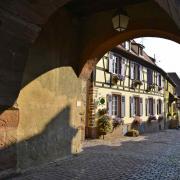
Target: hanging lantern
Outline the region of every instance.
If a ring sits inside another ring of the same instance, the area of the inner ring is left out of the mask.
[[[120,32],[126,30],[129,22],[129,18],[125,12],[121,10],[118,10],[115,15],[115,17],[114,15],[112,19],[113,27],[114,29]]]

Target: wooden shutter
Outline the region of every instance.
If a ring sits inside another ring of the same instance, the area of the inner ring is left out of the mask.
[[[133,79],[134,79],[134,63],[132,61],[130,64],[130,78]]]
[[[113,95],[109,94],[107,96],[107,103],[108,115],[111,116],[112,116],[112,96]]]
[[[157,114],[159,114],[160,110],[160,100],[157,100]]]
[[[165,78],[161,77],[161,87],[164,88],[164,79]]]
[[[144,100],[146,101],[146,116],[149,116],[149,99]]]
[[[143,68],[141,64],[139,67],[139,71],[140,75],[139,80],[142,81],[143,79]]]
[[[157,84],[159,87],[159,73],[157,73]]]
[[[121,63],[121,76],[124,77],[125,77],[125,66],[126,68],[125,60],[126,59],[122,58]]]
[[[163,101],[161,99],[161,113],[160,111],[161,115],[164,111],[163,110]]]
[[[135,113],[135,108],[134,97],[130,97],[130,117],[133,117]]]
[[[117,65],[117,73],[119,76],[120,72],[121,62],[119,57],[115,56],[116,61]]]
[[[153,99],[153,115],[156,115],[156,101],[157,100]]]
[[[153,83],[153,74],[152,70],[148,68],[147,71],[147,81],[149,85],[152,85]]]
[[[112,52],[109,52],[109,72],[112,73],[113,73],[113,66],[114,56]]]
[[[121,96],[121,118],[124,118],[125,116],[125,96]]]
[[[143,114],[143,98],[140,98],[140,116],[144,115]]]

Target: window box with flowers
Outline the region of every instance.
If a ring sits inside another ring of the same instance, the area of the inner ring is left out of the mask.
[[[167,119],[170,120],[172,119],[172,117],[171,113],[168,113],[167,115]]]
[[[147,90],[148,92],[155,88],[155,84],[151,84],[147,85]]]
[[[151,123],[152,121],[156,121],[157,119],[155,115],[150,115],[148,118],[148,123]]]
[[[143,84],[142,81],[138,80],[133,80],[131,88],[133,89],[137,87],[139,84],[141,86]]]
[[[113,130],[121,125],[125,124],[124,123],[124,120],[121,118],[113,118],[112,124],[113,126]]]
[[[115,85],[117,84],[119,79],[118,75],[114,74],[112,74],[112,84]]]
[[[141,120],[140,116],[135,116],[134,121],[133,119],[133,124],[136,125],[140,125],[142,122],[142,118]]]
[[[163,88],[159,86],[158,87],[158,91],[161,91]]]

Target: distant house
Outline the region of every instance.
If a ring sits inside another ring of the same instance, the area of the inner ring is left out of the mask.
[[[174,72],[170,73],[168,73],[168,76],[175,82],[176,86],[176,96],[177,96],[176,100],[176,104],[174,108],[176,108],[177,115],[179,122],[179,126],[180,124],[180,79],[178,75]]]
[[[168,90],[168,100],[169,98],[169,90],[173,97],[174,93],[175,84],[164,71],[155,64],[155,60],[147,55],[144,51],[142,45],[137,43],[134,41],[127,41],[108,52],[101,58],[94,69],[89,82],[89,89],[87,97],[87,109],[86,136],[93,138],[98,137],[97,117],[99,110],[106,109],[108,115],[113,120],[122,121],[122,128],[121,135],[125,134],[129,129],[134,128],[133,125],[137,119],[141,119],[142,123],[137,127],[140,132],[153,132],[165,128],[166,122],[166,113],[164,112],[165,108],[164,102],[165,91]],[[172,85],[172,91],[168,89],[168,84]],[[158,120],[159,117],[163,117],[162,121]]]
[[[176,93],[179,98],[180,98],[180,79],[178,75],[174,72],[170,72],[172,73],[168,73],[168,76],[175,82],[176,86]]]

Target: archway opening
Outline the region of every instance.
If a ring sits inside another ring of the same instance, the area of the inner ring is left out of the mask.
[[[99,59],[95,59],[95,65],[87,84],[88,88],[87,95],[87,106],[86,129],[86,137],[96,138],[99,137],[100,130],[99,121],[105,121],[104,117],[109,117],[105,119],[110,122],[112,128],[118,124],[121,128],[118,135],[125,135],[129,131],[136,128],[140,133],[157,131],[173,127],[174,128],[179,126],[180,117],[179,114],[179,108],[177,108],[177,103],[180,78],[179,80],[180,73],[179,68],[174,68],[174,65],[179,63],[179,52],[180,46],[179,44],[169,40],[160,38],[147,37],[145,38],[140,38],[133,40],[129,40],[119,44],[115,47],[108,51]],[[117,133],[112,133],[114,129],[112,129],[108,136],[112,136]],[[151,120],[157,120],[157,123],[150,124]]]

